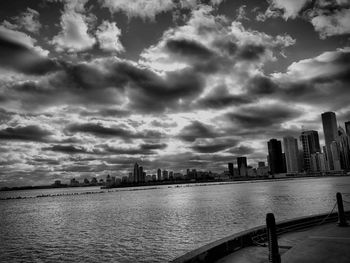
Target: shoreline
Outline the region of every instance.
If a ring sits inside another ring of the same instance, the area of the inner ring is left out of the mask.
[[[21,199],[28,199],[48,197],[55,197],[64,196],[79,195],[98,194],[102,194],[114,192],[135,191],[152,190],[157,189],[161,189],[161,186],[167,186],[167,188],[176,188],[191,187],[212,186],[234,184],[254,183],[265,182],[270,182],[270,183],[279,181],[306,180],[313,178],[314,179],[328,178],[337,177],[346,177],[350,175],[329,175],[327,176],[305,176],[291,177],[269,178],[264,178],[258,179],[256,178],[248,180],[217,181],[197,182],[190,182],[174,183],[151,185],[125,186],[121,187],[105,188],[96,189],[96,191],[90,191],[74,192],[51,194],[42,194],[34,196],[17,196],[0,198],[0,201],[8,200]],[[5,192],[22,191],[44,189],[57,189],[57,187],[52,188],[35,188],[18,190],[2,191]],[[61,187],[58,189],[77,188],[79,187]]]
[[[271,182],[289,180],[307,179],[314,178],[344,177],[349,176],[349,174],[329,174],[320,176],[318,175],[306,175],[290,176],[276,177],[244,178],[238,178],[227,180],[212,180],[190,181],[185,180],[173,181],[168,181],[152,182],[140,184],[129,184],[112,186],[96,185],[90,185],[72,186],[65,184],[61,186],[46,185],[34,186],[7,187],[0,188],[0,192],[20,191],[29,190],[52,189],[82,188],[95,187],[100,187],[101,190],[105,190],[123,188],[145,187],[150,186],[158,186],[169,185],[167,186],[176,185],[189,185],[208,184],[212,185],[229,184],[251,183],[260,182]]]

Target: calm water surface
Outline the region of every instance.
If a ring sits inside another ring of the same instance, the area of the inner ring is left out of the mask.
[[[165,186],[135,191],[104,191],[103,193],[70,195],[24,199],[0,200],[0,262],[165,262],[205,244],[246,229],[263,224],[267,212],[273,212],[278,220],[286,219],[331,211],[334,204],[336,191],[342,192],[344,199],[350,200],[350,177],[325,178],[217,185],[169,187]],[[6,192],[0,192],[0,198],[22,196],[33,197],[43,194],[69,194],[77,192],[101,192],[99,188],[73,188]]]

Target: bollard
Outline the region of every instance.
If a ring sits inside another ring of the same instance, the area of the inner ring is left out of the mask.
[[[349,226],[348,225],[345,215],[344,210],[343,204],[342,197],[341,193],[337,192],[336,196],[338,209],[338,226],[343,227]]]
[[[272,263],[281,263],[281,258],[279,252],[277,237],[276,229],[275,218],[273,213],[268,213],[266,216],[266,223],[268,240],[269,256],[269,262]]]

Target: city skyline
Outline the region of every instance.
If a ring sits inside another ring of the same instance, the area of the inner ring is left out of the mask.
[[[345,137],[336,145],[329,140],[340,125],[345,131],[350,130],[350,109],[348,103],[350,96],[349,83],[350,59],[350,5],[342,1],[223,1],[136,1],[133,5],[126,1],[60,0],[24,1],[0,2],[0,186],[36,185],[52,183],[56,178],[66,182],[73,178],[80,180],[97,175],[127,176],[136,162],[156,174],[158,168],[185,173],[188,168],[216,172],[227,170],[227,163],[236,162],[236,157],[246,157],[247,164],[256,167],[261,160],[267,163],[268,141],[274,138],[284,143],[283,138],[289,135],[298,140],[302,131],[317,131],[321,148],[326,145],[327,155],[338,152],[346,143]],[[339,124],[324,139],[322,112],[335,112]],[[289,168],[296,165],[294,153],[284,157]],[[314,164],[326,157],[314,152],[308,158]],[[335,165],[343,166],[346,158],[340,154]]]

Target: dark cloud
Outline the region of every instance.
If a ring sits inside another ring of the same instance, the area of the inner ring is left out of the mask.
[[[120,109],[104,108],[106,109],[101,109],[96,111],[92,111],[84,110],[80,111],[80,115],[83,116],[88,116],[107,117],[123,117],[128,116],[130,115],[130,111]]]
[[[201,108],[206,109],[204,108],[218,109],[227,107],[232,106],[237,106],[250,103],[254,101],[252,97],[251,96],[246,94],[238,95],[233,95],[229,93],[227,87],[225,86],[218,86],[220,87],[215,87],[211,93],[210,93],[205,97],[197,101],[197,105]]]
[[[198,138],[212,138],[218,136],[218,134],[215,130],[213,126],[207,125],[202,123],[198,121],[193,121],[190,125],[186,126],[179,132],[178,137],[182,140],[189,142],[193,142],[194,141]]]
[[[105,127],[97,122],[97,124],[93,123],[86,123],[82,124],[73,124],[69,125],[64,129],[69,133],[87,133],[92,134],[98,137],[118,137],[123,139],[140,138],[160,138],[164,136],[161,132],[153,130],[145,130],[140,132],[136,132],[120,127]]]
[[[302,114],[302,112],[287,105],[279,104],[273,104],[271,105],[263,105],[251,106],[243,107],[238,110],[234,112],[227,113],[226,116],[233,123],[239,127],[246,128],[271,127],[269,126],[279,125],[284,122],[291,119],[296,118]]]
[[[276,92],[278,88],[278,85],[271,80],[272,79],[266,76],[255,76],[248,81],[247,88],[247,93],[254,97],[264,95],[268,95],[272,94]]]
[[[165,149],[167,146],[167,144],[163,143],[155,143],[151,144],[141,144],[141,147],[140,148],[144,150],[152,150]]]
[[[258,60],[262,54],[263,55],[265,53],[266,47],[265,47],[261,45],[248,44],[243,46],[238,50],[237,57],[240,60]]]
[[[13,112],[9,112],[4,109],[0,108],[0,124],[5,124],[12,119],[12,118],[14,114]]]
[[[187,58],[191,59],[191,58],[203,60],[209,59],[215,55],[212,51],[196,41],[184,39],[171,39],[166,42],[166,49],[172,53],[185,57],[187,60]]]
[[[45,74],[51,71],[57,70],[59,67],[59,63],[46,57],[41,56],[27,47],[20,43],[10,40],[5,37],[0,35],[0,55],[1,59],[0,62],[0,66],[7,68],[13,69],[26,74],[41,75]]]
[[[22,106],[27,109],[56,105],[84,105],[89,104],[99,106],[120,106],[128,102],[124,109],[120,109],[119,114],[144,113],[157,113],[167,111],[182,110],[183,106],[187,104],[201,93],[204,85],[204,80],[201,75],[190,69],[184,69],[179,71],[169,72],[162,77],[149,69],[139,67],[129,62],[119,60],[110,58],[105,58],[88,63],[66,64],[64,69],[48,76],[46,80],[38,81],[28,81],[20,83],[15,83],[10,86],[6,95],[6,100],[20,101]],[[113,110],[107,111],[99,112],[104,115],[113,114]]]
[[[234,147],[228,150],[227,152],[231,153],[237,156],[247,155],[251,154],[255,152],[255,149],[253,148],[248,146],[240,145],[241,146]]]
[[[70,154],[85,153],[89,153],[86,149],[82,147],[78,147],[73,145],[53,145],[49,147],[44,147],[41,149],[45,151],[49,151],[60,152]]]
[[[156,143],[154,144],[142,144],[138,146],[126,147],[112,147],[108,145],[102,145],[102,154],[109,154],[128,155],[151,155],[156,153],[155,150],[159,150],[167,148],[167,144],[161,143]]]
[[[14,140],[31,141],[44,142],[48,140],[48,135],[49,137],[52,133],[51,132],[34,125],[30,125],[26,126],[22,126],[10,127],[0,130],[0,139],[3,140]]]
[[[208,144],[206,145],[197,145],[191,146],[191,150],[192,149],[197,152],[204,153],[213,153],[221,151],[226,149],[230,147],[229,145],[225,144]]]
[[[131,136],[131,131],[123,128],[113,127],[105,127],[100,124],[86,123],[84,124],[72,124],[68,126],[65,130],[71,133],[79,133],[77,132],[84,133],[88,133],[101,137],[111,137],[109,136],[116,137],[122,137],[122,138]]]
[[[170,122],[157,120],[153,120],[151,123],[151,124],[153,127],[157,127],[168,128],[177,127],[177,123],[175,122]]]

